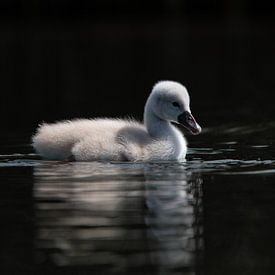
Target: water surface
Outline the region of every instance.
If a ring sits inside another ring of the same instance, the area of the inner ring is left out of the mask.
[[[274,258],[275,230],[275,168],[274,149],[275,125],[271,124],[249,126],[235,125],[213,129],[206,129],[201,136],[189,137],[190,147],[187,161],[182,163],[166,162],[159,163],[75,162],[44,161],[34,154],[29,144],[29,135],[2,135],[0,145],[0,161],[1,199],[0,216],[2,223],[0,231],[2,239],[0,259],[3,274],[157,274],[169,275],[186,274],[274,274],[275,268]]]

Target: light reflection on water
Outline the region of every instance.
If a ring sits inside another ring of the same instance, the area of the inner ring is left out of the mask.
[[[0,175],[3,198],[0,216],[9,229],[3,244],[7,257],[13,260],[5,261],[12,275],[14,263],[18,261],[18,272],[23,264],[34,269],[34,274],[39,274],[41,270],[47,270],[56,274],[83,274],[150,274],[176,275],[181,274],[243,274],[244,267],[252,274],[274,274],[274,236],[275,224],[273,219],[275,208],[274,176],[275,172],[275,149],[273,143],[275,132],[275,124],[267,127],[236,127],[214,131],[208,130],[192,143],[186,163],[106,163],[90,162],[76,163],[45,161],[41,160],[26,147],[23,151],[26,155],[8,151],[0,156]],[[24,247],[27,260],[20,255],[20,247]],[[28,240],[22,238],[22,228],[27,231]],[[17,249],[9,252],[11,246]],[[12,245],[8,242],[14,239]],[[17,258],[13,261],[14,253]]]
[[[199,174],[195,175],[186,171],[185,164],[111,164],[95,163],[73,163],[35,166],[34,171],[35,182],[34,187],[35,208],[37,227],[36,245],[39,250],[39,259],[47,257],[57,265],[95,265],[110,266],[110,270],[122,272],[126,270],[146,267],[158,269],[160,274],[173,274],[177,270],[184,270],[192,272],[200,260],[203,247],[202,235],[203,231],[201,220],[202,219],[201,188],[202,181]]]

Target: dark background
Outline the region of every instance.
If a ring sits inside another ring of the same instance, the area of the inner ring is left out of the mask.
[[[62,0],[32,1],[18,1],[6,0],[0,2],[0,75],[1,91],[0,122],[2,131],[33,131],[41,121],[51,121],[76,117],[117,116],[121,117],[129,115],[142,120],[143,106],[152,86],[156,81],[166,79],[179,81],[186,85],[191,95],[193,113],[203,127],[238,122],[249,123],[271,121],[275,114],[273,99],[275,79],[274,74],[275,25],[274,2],[270,1],[226,0],[192,0],[132,1],[120,0],[66,1]]]

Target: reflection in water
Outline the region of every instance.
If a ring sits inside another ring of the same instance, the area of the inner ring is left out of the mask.
[[[75,266],[79,265],[94,266],[99,270],[112,273],[137,272],[142,270],[151,274],[178,274],[177,272],[185,271],[189,274],[194,274],[200,264],[203,246],[202,237],[202,204],[201,177],[186,171],[184,164],[130,164],[84,163],[48,163],[44,165],[34,167],[34,193],[36,213],[37,229],[36,243],[38,264],[51,264],[61,266]]]
[[[274,258],[275,230],[274,214],[275,210],[275,187],[274,183],[275,167],[275,128],[274,123],[267,127],[254,125],[252,134],[241,134],[238,128],[225,127],[225,135],[222,129],[209,131],[196,140],[197,145],[190,149],[186,163],[133,164],[127,163],[74,163],[41,161],[34,154],[0,154],[1,203],[0,217],[3,222],[0,231],[2,250],[0,254],[0,270],[4,267],[2,274],[95,274],[144,275],[208,274],[212,275],[275,274]]]

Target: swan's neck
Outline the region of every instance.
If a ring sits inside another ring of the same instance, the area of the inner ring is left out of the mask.
[[[163,120],[156,115],[155,114],[148,105],[146,105],[144,115],[144,123],[149,135],[153,138],[158,139],[165,140],[170,148],[166,153],[170,157],[167,159],[180,159],[185,157],[186,151],[186,142],[184,138],[180,132],[168,121]],[[167,148],[163,150],[165,151],[167,149]]]
[[[163,120],[154,114],[151,109],[146,108],[144,114],[144,123],[150,136],[157,138],[166,138],[174,135],[174,131],[170,122]]]

